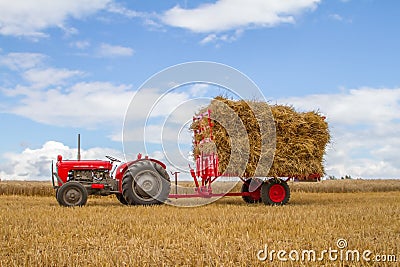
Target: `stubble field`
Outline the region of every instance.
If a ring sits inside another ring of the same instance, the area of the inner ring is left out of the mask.
[[[48,184],[34,183],[36,191],[26,183],[0,183],[0,266],[398,266],[400,259],[400,181],[353,181],[329,181],[318,183],[291,183],[292,196],[288,205],[280,207],[265,206],[261,204],[245,204],[240,197],[229,197],[223,198],[210,205],[193,208],[180,208],[167,205],[146,207],[142,206],[123,206],[113,197],[90,197],[86,207],[66,208],[59,206]],[[355,257],[345,258],[348,250],[360,252],[360,260]],[[316,252],[315,258],[301,257],[304,250]],[[341,250],[336,242],[340,239],[345,239],[348,245]],[[361,256],[367,250],[368,261]],[[331,250],[331,255],[322,252]],[[278,257],[278,250],[283,251]]]

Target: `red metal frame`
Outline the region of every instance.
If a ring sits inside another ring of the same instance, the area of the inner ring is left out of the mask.
[[[200,152],[200,155],[197,155],[195,160],[196,168],[194,171],[189,165],[191,177],[193,178],[195,184],[194,193],[192,194],[170,194],[168,198],[195,198],[199,197],[206,198],[226,196],[252,196],[255,192],[243,192],[215,193],[212,192],[212,184],[217,178],[221,176],[218,170],[219,161],[218,156],[215,152],[209,153]],[[194,147],[209,142],[213,142],[214,139],[212,130],[214,126],[211,117],[211,110],[207,110],[206,112],[197,116],[193,117],[193,122],[199,121],[206,117],[207,119],[208,125],[204,126],[200,124],[199,128],[194,130],[194,134],[198,134],[205,133],[206,130],[209,130],[209,136],[203,135],[202,140],[198,141],[194,141]],[[200,179],[201,183],[198,183]]]

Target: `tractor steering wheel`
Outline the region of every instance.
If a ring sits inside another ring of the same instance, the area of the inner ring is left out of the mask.
[[[106,155],[105,157],[109,159],[110,161],[115,162],[120,162],[122,161],[111,156]]]

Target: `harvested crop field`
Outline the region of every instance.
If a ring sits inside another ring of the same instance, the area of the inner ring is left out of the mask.
[[[23,183],[0,182],[0,219],[2,223],[0,230],[0,266],[322,266],[397,266],[400,260],[400,181],[374,181],[358,180],[344,181],[340,180],[315,183],[289,183],[293,194],[288,205],[276,207],[244,203],[240,197],[225,197],[210,205],[194,208],[180,208],[167,205],[157,206],[123,206],[113,197],[91,197],[86,207],[64,208],[59,206],[53,196],[47,196],[40,189],[30,196],[24,196],[22,190],[13,189],[20,194],[5,193],[4,188],[21,187]],[[330,259],[328,254],[320,255],[323,250],[338,250],[337,243],[339,239],[347,240],[347,247],[342,250],[345,255],[348,250],[363,252],[370,250],[369,262],[363,260]],[[269,251],[286,251],[286,261],[279,260],[276,253],[263,261],[266,246]],[[316,251],[316,258],[301,260],[302,250]],[[295,258],[296,253],[291,251],[300,252],[299,260],[290,260],[289,255]],[[339,193],[346,188],[352,188],[348,193]],[[47,188],[48,184],[34,183]]]

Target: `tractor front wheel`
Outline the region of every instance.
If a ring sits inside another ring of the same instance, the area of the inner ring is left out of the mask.
[[[149,160],[142,160],[131,165],[125,173],[123,177],[122,190],[123,188],[123,196],[129,205],[133,205],[137,204],[142,205],[149,205],[162,204],[167,200],[170,190],[170,179],[168,174],[164,168],[158,164]]]
[[[85,187],[81,184],[77,182],[72,181],[64,184],[58,189],[56,199],[57,197],[57,200],[60,205],[69,207],[74,206],[82,206],[86,204],[88,196],[88,193]]]
[[[267,205],[284,205],[289,201],[290,195],[290,190],[288,185],[285,180],[279,179],[274,178],[264,182],[261,188],[261,195],[263,203]]]

